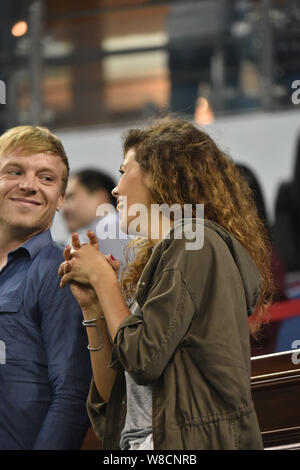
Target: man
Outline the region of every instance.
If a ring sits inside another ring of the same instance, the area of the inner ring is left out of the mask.
[[[129,241],[130,237],[120,231],[118,214],[115,210],[116,203],[116,199],[112,196],[111,192],[116,185],[111,177],[101,171],[94,169],[84,169],[75,173],[70,177],[66,192],[63,210],[63,215],[70,233],[77,232],[81,242],[89,242],[86,234],[87,230],[93,230],[98,237],[99,241],[99,248],[104,255],[111,254],[121,262],[121,272],[124,265],[124,250]],[[111,205],[111,213],[103,212],[99,214],[100,208],[109,207],[103,205]]]
[[[69,170],[68,162],[63,146],[57,137],[44,127],[20,126],[9,130],[0,137],[0,331],[1,351],[0,374],[1,399],[0,404],[0,449],[79,449],[90,425],[84,407],[91,377],[91,372],[86,333],[81,324],[82,316],[80,308],[70,291],[59,289],[58,267],[63,259],[62,250],[52,239],[50,230],[55,212],[62,208]]]

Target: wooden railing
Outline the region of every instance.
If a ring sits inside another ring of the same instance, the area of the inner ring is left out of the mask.
[[[299,404],[300,396],[300,363],[300,350],[295,350],[263,356],[259,356],[251,358],[251,379],[252,395],[263,439],[265,449],[276,447],[300,448],[300,408]]]

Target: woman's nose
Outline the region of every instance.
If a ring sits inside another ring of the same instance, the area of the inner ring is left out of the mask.
[[[118,186],[116,186],[111,192],[112,195],[117,198],[119,193],[118,192]]]

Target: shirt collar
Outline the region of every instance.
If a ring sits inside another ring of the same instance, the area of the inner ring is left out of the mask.
[[[20,246],[14,250],[9,253],[9,255],[11,255],[19,251],[20,250],[21,251],[26,250],[31,258],[34,258],[37,253],[45,246],[49,243],[53,241],[51,234],[50,229],[47,230],[39,233],[35,235]]]

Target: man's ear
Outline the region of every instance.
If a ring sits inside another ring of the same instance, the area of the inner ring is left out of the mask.
[[[58,213],[61,209],[62,208],[65,197],[65,193],[64,193],[60,195],[57,202],[56,206],[56,210]]]

